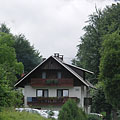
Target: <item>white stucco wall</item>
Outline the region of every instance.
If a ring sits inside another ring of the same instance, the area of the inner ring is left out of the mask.
[[[31,87],[32,86],[25,86],[24,91],[24,104],[26,108],[27,106],[27,97],[36,97],[36,89]]]
[[[77,105],[80,107],[84,107],[84,97],[86,97],[86,87],[85,86],[71,87],[73,88],[67,87],[62,87],[64,88],[60,87],[48,88],[49,87],[43,88],[34,88],[30,86],[26,85],[28,86],[25,86],[24,90],[24,94],[25,98],[24,97],[25,102],[24,103],[26,108],[27,106],[27,97],[36,97],[36,89],[48,89],[48,93],[49,97],[56,97],[57,95],[57,89],[69,89],[69,97],[76,97],[80,99],[80,103]]]

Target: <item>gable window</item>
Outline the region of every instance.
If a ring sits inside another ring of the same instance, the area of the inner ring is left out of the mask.
[[[58,89],[57,92],[57,97],[68,97],[69,95],[69,90],[67,89]]]
[[[57,72],[57,78],[60,79],[61,79],[61,72]]]
[[[48,89],[37,89],[36,94],[37,97],[48,97]]]
[[[46,72],[42,72],[42,79],[46,79]]]

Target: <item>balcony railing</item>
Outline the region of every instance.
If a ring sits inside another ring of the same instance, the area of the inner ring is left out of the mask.
[[[73,79],[69,78],[65,79],[42,79],[38,78],[35,78],[31,79],[31,86],[36,87],[41,87],[45,86],[43,87],[47,86],[51,87],[49,86],[55,86],[68,87],[72,87],[73,85]]]
[[[50,105],[55,106],[60,106],[64,104],[68,99],[73,99],[78,103],[79,102],[79,98],[75,97],[27,97],[27,102],[28,106],[34,106],[32,107],[37,106],[37,107],[42,106],[52,106]]]

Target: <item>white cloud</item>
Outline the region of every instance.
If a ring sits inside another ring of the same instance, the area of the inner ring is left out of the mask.
[[[26,38],[33,44],[34,44],[35,48],[39,49],[39,50],[43,56],[43,57],[47,57],[51,55],[55,52],[59,52],[65,56],[66,57],[70,58],[74,58],[77,51],[76,47],[79,43],[80,39],[78,38],[83,35],[84,31],[82,29],[85,24],[85,22],[88,18],[88,15],[92,14],[95,10],[95,4],[98,8],[103,9],[106,5],[110,5],[114,2],[111,0],[60,0],[11,0],[8,4],[8,0],[0,0],[0,9],[1,7],[0,14],[0,23],[5,22],[11,29],[15,34],[21,33],[25,34]],[[67,62],[71,60],[66,58]]]

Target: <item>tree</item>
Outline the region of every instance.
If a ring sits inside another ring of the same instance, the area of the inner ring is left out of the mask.
[[[15,51],[14,47],[13,49],[14,41],[14,37],[10,34],[0,32],[0,110],[2,106],[3,107],[9,107],[20,103],[21,99],[21,93],[20,95],[18,91],[13,90],[13,86],[17,79],[16,76],[17,74],[21,74],[23,70],[23,64],[19,62],[17,62]]]
[[[4,33],[0,33],[0,65],[2,65],[2,66],[7,73],[7,79],[10,85],[13,86],[17,79],[16,76],[17,74],[21,74],[23,70],[23,64],[21,62],[17,62],[15,50],[13,47],[14,43],[14,39],[12,35],[10,34]]]
[[[101,18],[102,14],[100,10],[98,12],[96,9],[96,13],[92,13],[94,14],[89,16],[88,25],[83,28],[83,29],[85,32],[85,34],[81,37],[81,41],[79,45],[76,47],[78,47],[78,51],[76,57],[78,58],[73,62],[78,66],[85,68],[94,72],[95,73],[95,77],[97,78],[97,76],[99,72],[99,63],[100,55],[99,50],[101,46],[101,34],[102,34],[100,29],[99,29],[101,26]],[[94,84],[96,84],[98,81],[98,79],[92,79],[90,82]],[[89,79],[94,78],[92,77],[94,76],[89,76]]]
[[[40,56],[40,53],[36,50],[35,50],[34,46],[31,46],[29,42],[25,37],[25,36],[21,34],[16,36],[15,37],[15,43],[14,47],[16,52],[17,58],[18,61],[23,63],[24,67],[24,72],[26,73],[30,71],[39,64],[40,64],[40,63],[42,60],[42,56]]]
[[[100,70],[100,74],[99,78],[104,84],[104,89],[105,95],[110,104],[115,108],[120,109],[120,93],[119,95],[120,91],[120,32],[119,30],[111,34],[109,34],[104,37],[104,41],[102,47],[101,53]]]
[[[0,28],[0,32],[7,33],[9,34],[10,33],[10,29],[8,28],[7,28],[6,24],[2,23]]]
[[[86,116],[84,112],[83,113],[82,109],[78,108],[78,107],[75,101],[70,99],[62,106],[62,110],[61,108],[58,118],[58,120],[86,120]]]
[[[33,69],[35,67],[42,61],[42,57],[38,51],[36,50],[35,50],[34,46],[31,46],[29,41],[25,38],[25,36],[21,34],[19,35],[15,35],[15,36],[11,33],[10,32],[10,28],[7,27],[6,24],[1,24],[0,31],[2,33],[7,33],[7,34],[12,36],[12,38],[14,41],[14,46],[17,58],[18,63],[19,62],[22,62],[24,66],[24,72],[27,73]]]
[[[20,106],[22,102],[22,94],[21,93],[16,91],[12,89],[13,88],[9,86],[9,83],[7,79],[7,72],[4,70],[3,65],[0,65],[0,109],[1,111],[2,107],[6,107],[17,106],[15,105]]]
[[[92,112],[94,113],[95,112],[99,113],[106,112],[106,117],[105,118],[109,120],[111,119],[111,115],[112,107],[108,102],[105,97],[104,91],[103,88],[103,83],[101,82],[99,82],[96,86],[97,89],[92,90]]]
[[[120,4],[118,3],[116,4],[112,4],[114,5],[104,8],[104,10],[103,11],[99,10],[96,9],[96,13],[95,11],[92,15],[89,16],[88,22],[87,20],[88,25],[87,25],[82,29],[86,32],[85,33],[81,38],[80,44],[76,47],[78,47],[78,51],[76,57],[75,61],[74,59],[74,64],[75,64],[81,67],[85,68],[94,72],[95,74],[96,79],[92,80],[90,75],[90,77],[88,76],[89,79],[91,79],[90,83],[96,84],[98,82],[99,68],[100,60],[101,56],[100,54],[100,50],[102,46],[103,38],[104,35],[113,33],[114,32],[118,29],[120,29],[119,19],[120,13]],[[93,76],[92,77],[93,79]]]
[[[107,5],[102,11],[96,9],[96,12],[89,16],[89,20],[87,22],[88,24],[84,27],[85,33],[81,38],[80,44],[78,46],[78,51],[76,57],[73,62],[77,65],[83,67],[92,71],[95,73],[95,78],[92,77],[94,76],[88,76],[88,80],[91,79],[90,82],[93,84],[97,84],[98,82],[99,71],[101,75],[101,72],[102,70],[99,70],[99,67],[103,58],[101,59],[102,54],[101,53],[103,50],[102,44],[106,38],[104,36],[112,34],[118,30],[120,30],[119,18],[120,14],[120,3],[116,3],[118,4],[113,4],[110,6],[108,7]],[[115,101],[115,100],[110,100],[109,96],[110,92],[114,94],[115,93],[118,94],[115,91],[113,92],[111,88],[113,86],[116,87],[116,82],[114,80],[116,77],[117,79],[119,75],[117,76],[112,75],[114,76],[114,79],[113,79],[109,79],[104,82],[103,83],[106,87],[104,88],[103,91],[105,95],[106,100],[108,100],[110,104],[114,105],[113,104],[112,102]],[[111,75],[111,72],[114,71],[107,63],[106,66],[110,68],[108,69],[112,71],[106,72],[109,75]],[[117,104],[118,98],[111,96],[112,97],[111,99],[116,99],[116,105]],[[97,103],[97,100],[99,99],[94,99],[94,102]],[[103,95],[101,95],[100,98],[101,100],[103,97]],[[115,58],[113,59],[115,59],[119,61],[119,59]],[[102,79],[102,76],[100,75],[101,76],[100,79]],[[111,85],[111,86],[106,86],[112,84]],[[116,56],[117,55],[112,55],[114,56]],[[110,58],[109,56],[106,57]],[[99,94],[102,94],[102,90],[101,93]],[[109,91],[109,93],[106,92]],[[98,94],[97,94],[98,96],[100,95]],[[112,59],[111,62],[112,64]],[[119,71],[118,68],[117,70]],[[113,83],[112,80],[114,81]],[[110,82],[109,84],[108,81]],[[98,93],[100,92],[99,90]],[[111,53],[112,54],[112,50]],[[104,81],[104,79],[102,80]],[[101,107],[103,107],[102,105]],[[94,109],[96,109],[95,107]],[[101,69],[101,66],[100,68]],[[111,80],[111,82],[110,81]]]

